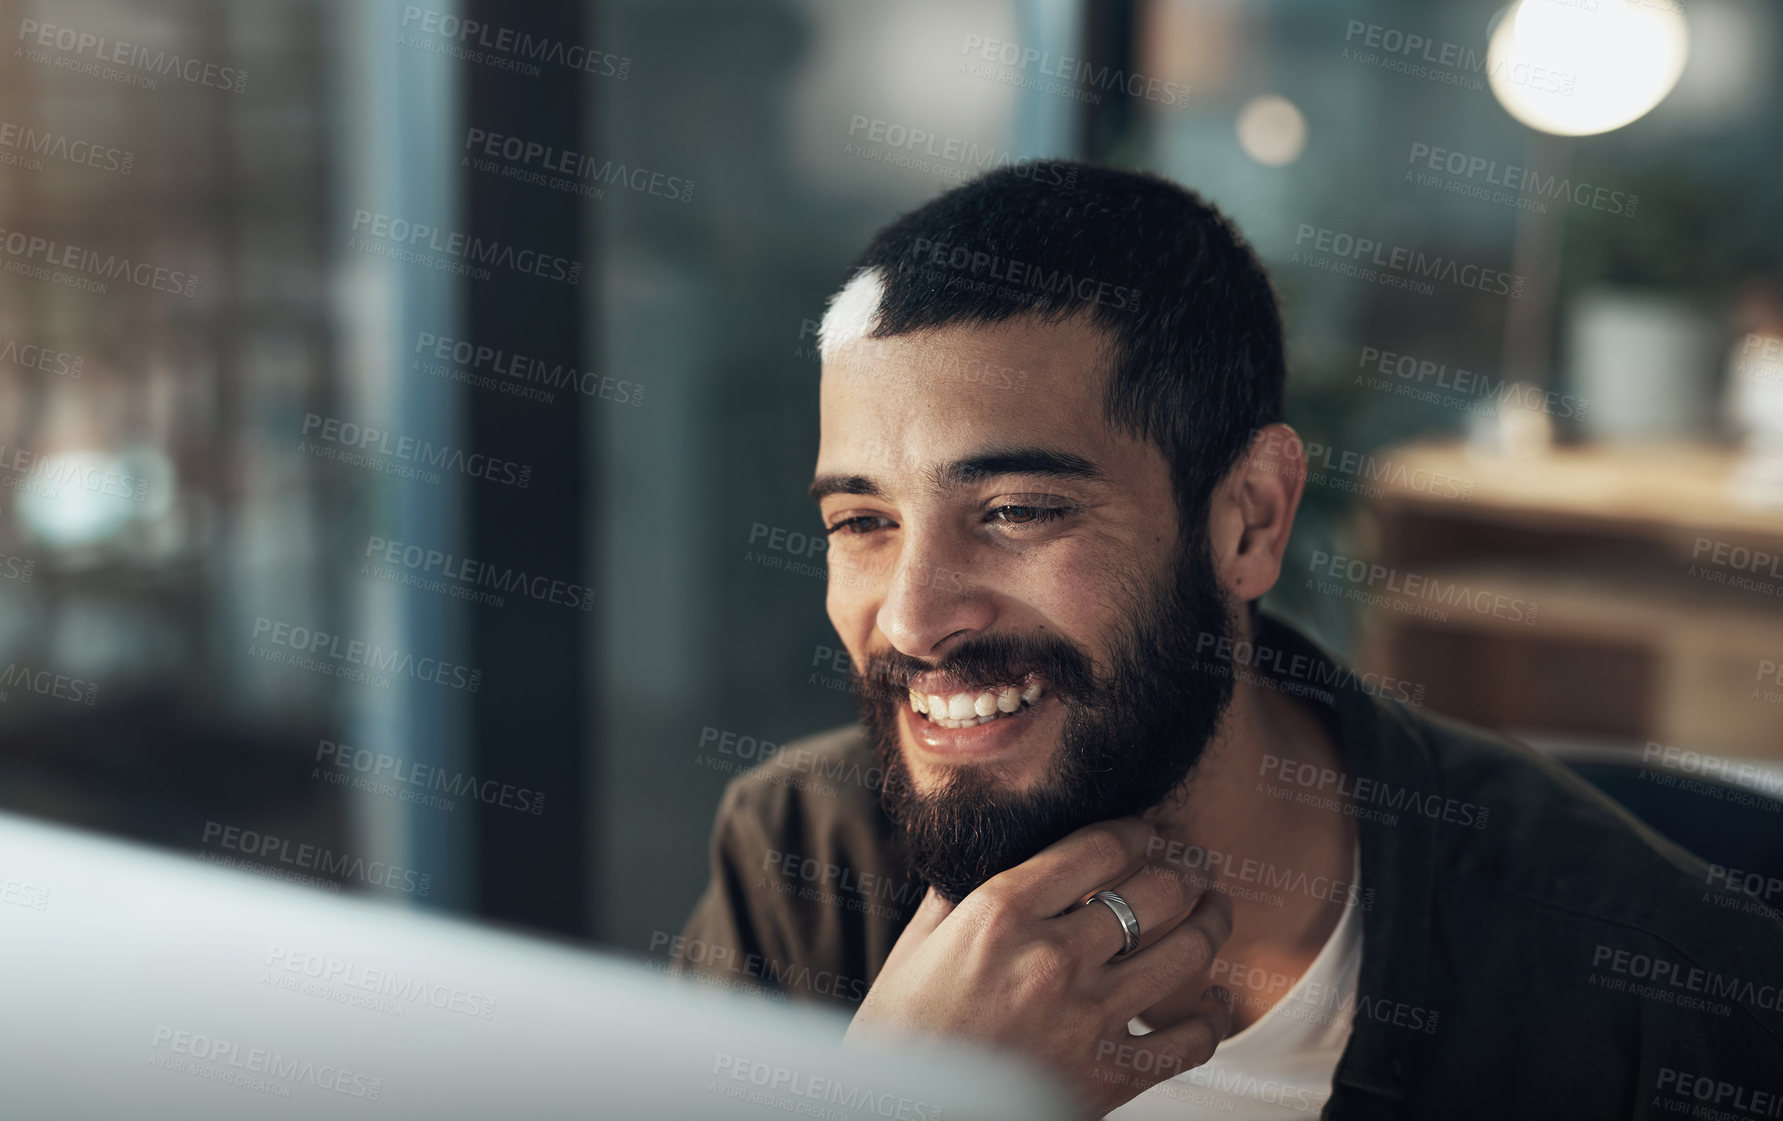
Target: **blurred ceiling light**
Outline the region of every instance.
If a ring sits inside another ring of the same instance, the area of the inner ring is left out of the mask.
[[[1488,47],[1488,80],[1497,99],[1514,118],[1538,131],[1567,136],[1593,135],[1622,127],[1647,113],[1670,93],[1682,73],[1689,45],[1684,18],[1671,0],[1520,0],[1499,16]]]
[[[75,549],[102,543],[136,518],[152,519],[171,507],[173,467],[164,455],[152,449],[141,449],[124,456],[89,450],[77,450],[47,455],[32,467],[31,477],[17,488],[17,508],[22,522],[37,539],[52,548]]]
[[[1304,117],[1293,103],[1278,95],[1264,95],[1251,100],[1241,110],[1237,118],[1237,134],[1240,145],[1244,152],[1260,164],[1273,167],[1285,166],[1297,160],[1304,148],[1307,136],[1307,127]]]

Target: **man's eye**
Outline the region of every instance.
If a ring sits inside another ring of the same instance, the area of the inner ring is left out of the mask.
[[[1001,518],[1004,524],[1015,525],[1028,525],[1045,524],[1064,516],[1068,511],[1063,507],[1007,505],[993,509],[991,513],[993,518]]]
[[[890,520],[878,515],[861,515],[840,520],[827,528],[826,535],[834,535],[839,532],[845,532],[851,535],[862,535],[883,527]]]

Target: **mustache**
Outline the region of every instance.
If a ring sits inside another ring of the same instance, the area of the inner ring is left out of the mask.
[[[994,635],[968,640],[933,662],[923,661],[893,649],[870,655],[858,676],[863,696],[901,701],[907,696],[910,682],[920,673],[937,670],[965,681],[989,684],[1014,680],[1023,673],[1036,672],[1047,677],[1050,690],[1065,699],[1087,697],[1095,692],[1096,682],[1089,657],[1065,639],[1049,636]]]

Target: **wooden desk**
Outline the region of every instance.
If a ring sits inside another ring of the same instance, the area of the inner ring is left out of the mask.
[[[1357,660],[1364,667],[1426,685],[1425,703],[1432,709],[1501,730],[1585,734],[1640,744],[1648,741],[1783,761],[1783,684],[1762,667],[1783,662],[1783,510],[1739,503],[1728,483],[1737,458],[1731,450],[1701,447],[1557,448],[1536,458],[1516,459],[1474,455],[1459,445],[1416,445],[1383,452],[1381,458],[1407,469],[1376,482],[1364,514],[1365,555],[1397,577],[1395,592],[1380,580],[1366,588]],[[1473,483],[1469,500],[1438,497],[1415,486],[1433,472]]]

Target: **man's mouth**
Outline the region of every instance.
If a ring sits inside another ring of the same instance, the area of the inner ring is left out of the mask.
[[[960,729],[987,723],[1018,713],[1038,702],[1047,693],[1044,679],[1031,675],[1022,683],[936,693],[921,692],[916,688],[909,689],[909,702],[912,708],[938,727]]]

